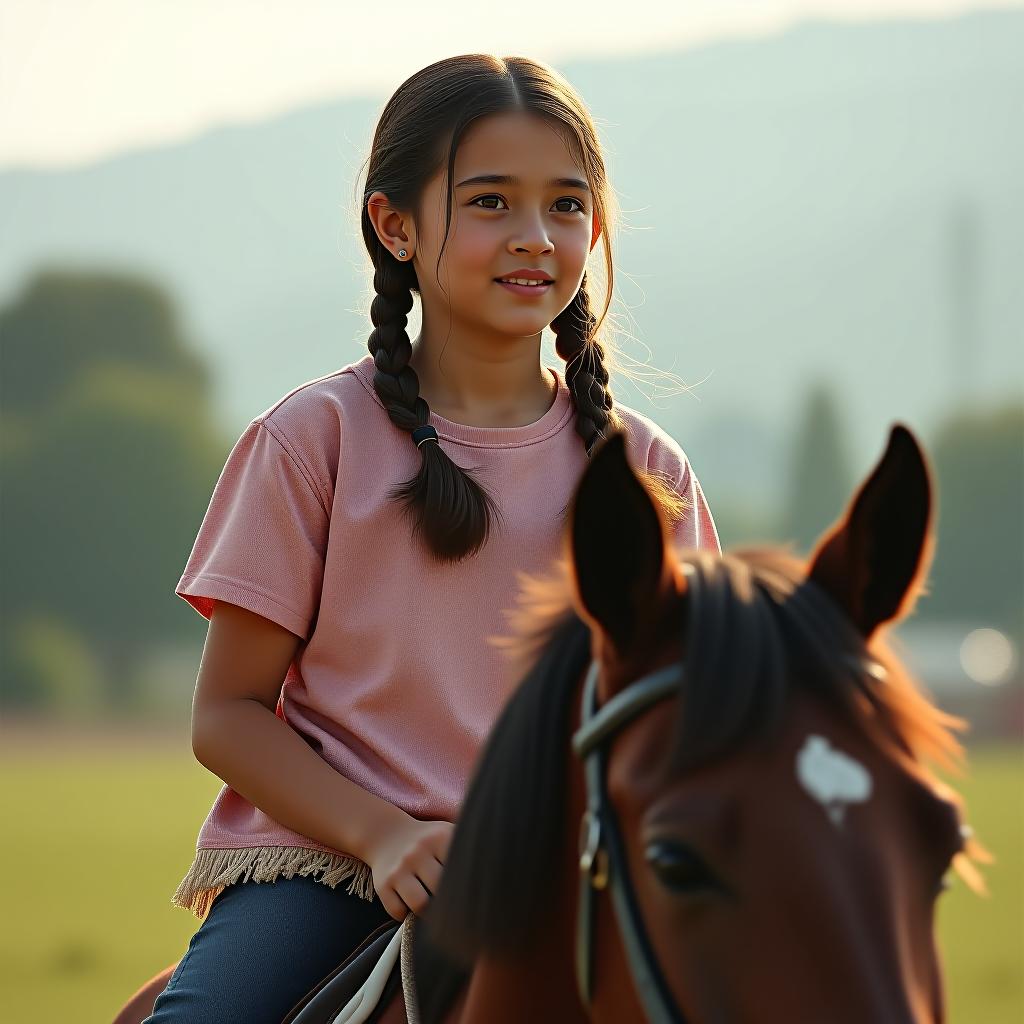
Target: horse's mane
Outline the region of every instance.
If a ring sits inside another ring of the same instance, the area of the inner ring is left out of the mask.
[[[831,597],[806,577],[806,564],[781,548],[751,548],[721,556],[691,549],[677,554],[687,576],[683,679],[668,769],[683,772],[727,754],[741,744],[770,736],[783,720],[789,691],[800,688],[829,702],[890,756],[900,761],[960,807],[963,800],[928,769],[929,760],[962,774],[965,751],[953,732],[966,728],[966,722],[937,708],[915,685],[879,629],[868,644]],[[483,951],[499,954],[528,949],[555,901],[556,865],[562,864],[566,792],[565,765],[573,695],[591,657],[590,631],[572,608],[570,568],[564,559],[547,578],[522,577],[519,606],[507,613],[514,636],[491,641],[503,645],[519,667],[530,665],[489,736],[463,804],[440,886],[425,915],[429,940],[468,966]],[[968,859],[989,860],[984,848],[972,838],[953,864],[972,889],[983,883]]]

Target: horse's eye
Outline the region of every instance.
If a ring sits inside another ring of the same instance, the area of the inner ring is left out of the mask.
[[[646,858],[664,885],[677,891],[687,893],[708,890],[720,890],[724,888],[721,882],[698,854],[689,846],[676,842],[664,840],[659,840],[648,844],[646,848]]]

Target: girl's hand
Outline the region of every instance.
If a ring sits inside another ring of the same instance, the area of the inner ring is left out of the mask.
[[[454,825],[445,821],[419,821],[406,813],[396,826],[377,836],[366,851],[366,861],[371,870],[374,887],[385,908],[394,919],[402,922],[410,911],[415,914],[421,914],[439,883]]]

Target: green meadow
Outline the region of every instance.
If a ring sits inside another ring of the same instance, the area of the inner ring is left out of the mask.
[[[56,1021],[105,1022],[142,981],[181,956],[198,922],[188,912],[171,906],[170,896],[190,863],[196,833],[221,783],[193,760],[187,737],[91,738],[24,738],[7,732],[0,744],[0,784],[4,827],[0,869],[4,882],[4,928],[0,930],[0,1020],[14,1024]],[[978,898],[958,880],[940,900],[939,921],[951,1020],[955,1024],[997,1024],[1024,1019],[1024,871],[1024,762],[1020,750],[1004,746],[973,749],[967,778],[953,781],[968,799],[969,819],[998,862],[985,869],[991,896]]]

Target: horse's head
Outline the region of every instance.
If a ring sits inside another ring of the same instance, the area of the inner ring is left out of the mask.
[[[941,982],[933,935],[933,906],[951,861],[972,884],[980,884],[964,853],[985,854],[962,830],[959,798],[930,774],[928,759],[956,768],[963,751],[950,730],[964,724],[935,708],[915,687],[883,641],[885,627],[908,613],[929,563],[932,545],[929,473],[912,434],[896,426],[884,457],[806,563],[779,549],[749,549],[717,557],[707,552],[673,550],[661,511],[628,463],[622,435],[611,436],[593,455],[576,492],[562,566],[549,580],[524,580],[513,649],[530,667],[487,742],[462,809],[440,888],[426,914],[430,933],[466,963],[516,964],[551,979],[544,1000],[519,1004],[534,1009],[564,1000],[554,1018],[605,1021],[640,1021],[660,1004],[664,1021],[708,1022],[819,1021],[935,1022],[942,1019]],[[611,723],[602,745],[608,756],[603,782],[624,859],[607,885],[594,891],[593,992],[577,1001],[570,985],[578,952],[577,835],[586,798],[581,761],[567,748],[580,726],[581,679],[595,678],[595,708],[612,708],[658,674],[676,677],[671,692]],[[642,932],[629,938],[612,904],[633,903]],[[637,958],[646,962],[648,987],[661,995],[643,1000],[635,983]]]
[[[570,541],[576,607],[590,628],[600,707],[640,679],[679,661],[678,697],[641,713],[615,734],[606,790],[616,813],[636,906],[646,929],[647,954],[656,958],[655,980],[686,1021],[936,1022],[944,1019],[941,977],[933,933],[934,905],[953,859],[976,882],[962,853],[972,842],[962,825],[960,800],[924,767],[930,757],[953,767],[963,751],[949,730],[963,724],[939,711],[919,693],[883,641],[884,628],[905,615],[916,599],[933,550],[929,472],[912,434],[897,425],[879,464],[805,564],[785,552],[767,549],[738,551],[719,559],[702,552],[673,552],[655,506],[625,460],[621,438],[611,438],[594,456],[576,495]],[[635,990],[620,988],[601,998],[600,977],[621,974],[625,951],[610,913],[603,914],[604,940],[596,941],[594,1019],[613,1021],[644,1019]]]

